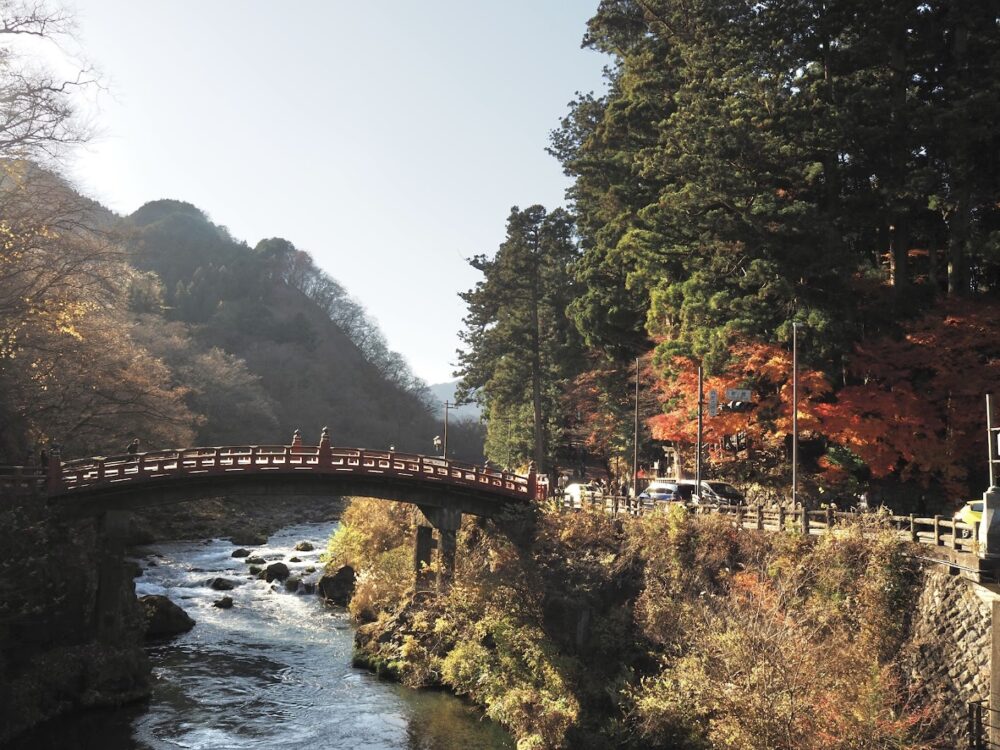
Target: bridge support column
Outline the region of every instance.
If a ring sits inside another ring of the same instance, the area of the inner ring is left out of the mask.
[[[435,546],[432,540],[430,545],[438,548],[438,590],[443,593],[449,589],[454,575],[454,570],[457,547],[457,532],[461,525],[462,513],[458,509],[420,506],[423,514],[437,532],[439,541]],[[429,533],[431,528],[420,526],[418,530],[418,537],[417,541],[418,553],[421,547],[421,539],[420,532],[425,528]]]
[[[128,513],[124,511],[107,511],[100,517],[98,532],[99,555],[98,566],[98,581],[95,606],[94,621],[98,640],[105,642],[115,642],[121,636],[122,620],[122,607],[121,596],[125,574],[124,561],[125,543],[128,521]]]
[[[415,555],[414,559],[416,580],[415,590],[418,595],[432,590],[431,579],[431,573],[428,568],[432,561],[432,551],[435,545],[432,527],[421,525],[417,527]]]

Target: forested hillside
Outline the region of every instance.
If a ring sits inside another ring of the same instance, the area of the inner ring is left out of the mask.
[[[265,239],[252,248],[232,237],[193,205],[168,199],[147,204],[128,217],[119,218],[79,195],[59,178],[24,161],[4,163],[5,229],[13,251],[0,269],[5,299],[0,393],[0,463],[20,463],[40,446],[59,444],[67,455],[120,452],[133,436],[146,448],[199,444],[287,443],[294,429],[301,429],[305,442],[317,442],[322,426],[329,426],[334,444],[430,452],[439,425],[424,384],[413,376],[401,356],[389,350],[377,326],[337,282],[318,269],[309,255],[281,238]],[[473,460],[479,455],[477,445],[456,445],[452,452]]]

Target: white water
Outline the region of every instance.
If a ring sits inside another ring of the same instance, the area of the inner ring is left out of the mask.
[[[227,541],[215,540],[202,543],[169,543],[148,547],[139,561],[145,572],[136,582],[137,595],[164,594],[181,606],[198,622],[189,633],[149,649],[154,679],[153,699],[139,707],[58,720],[14,747],[119,750],[289,750],[316,746],[332,750],[491,750],[514,747],[508,736],[460,701],[445,693],[410,691],[350,667],[354,632],[343,609],[325,607],[316,596],[288,593],[279,581],[272,584],[249,577],[245,560],[230,557],[236,547]],[[319,556],[335,524],[310,524],[286,528],[251,553],[269,560],[284,560],[295,576],[311,565],[320,570]],[[207,585],[213,577],[225,577],[237,584],[233,591],[214,591]],[[297,552],[292,549],[298,541],[312,541],[317,551]],[[225,611],[212,605],[224,596],[232,596],[234,607]],[[295,555],[303,562],[287,562]]]

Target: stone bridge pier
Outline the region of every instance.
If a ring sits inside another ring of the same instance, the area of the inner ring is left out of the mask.
[[[461,525],[462,513],[458,508],[433,507],[419,504],[420,510],[428,524],[418,524],[415,551],[416,594],[428,593],[434,589],[434,574],[432,566],[432,552],[437,549],[437,589],[442,592],[447,591],[453,578],[457,545],[457,532]],[[437,538],[433,538],[436,530]]]
[[[99,516],[98,529],[97,590],[96,595],[94,620],[97,639],[104,643],[113,644],[121,637],[123,623],[123,617],[121,597],[126,574],[126,569],[124,564],[129,514],[122,510],[109,510]]]

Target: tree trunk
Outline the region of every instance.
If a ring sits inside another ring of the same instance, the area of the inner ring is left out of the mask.
[[[908,82],[906,49],[907,31],[907,19],[905,13],[901,12],[898,19],[899,25],[892,33],[889,54],[891,73],[891,84],[892,118],[894,136],[890,148],[890,231],[889,242],[891,283],[897,290],[905,289],[909,284],[908,254],[910,239],[910,219],[906,196],[907,171],[909,164],[908,144],[910,140],[908,136],[909,123],[906,108],[906,99]],[[907,6],[904,2],[899,10],[904,11]]]
[[[541,250],[536,237],[536,245],[534,249],[535,266],[532,279],[531,292],[532,363],[531,367],[532,391],[532,400],[534,423],[533,441],[534,445],[534,459],[536,470],[540,475],[546,472],[545,461],[545,446],[543,417],[541,399],[541,338],[539,307],[540,303],[540,292],[539,287],[541,268]]]
[[[970,207],[969,164],[966,129],[963,123],[956,122],[951,134],[950,172],[953,188],[954,203],[949,222],[948,265],[948,296],[965,296],[969,291],[967,247],[970,225]],[[955,17],[952,51],[952,57],[955,70],[956,90],[950,95],[953,102],[965,100],[967,90],[967,53],[968,29],[965,20],[963,4],[956,0],[951,10]]]

